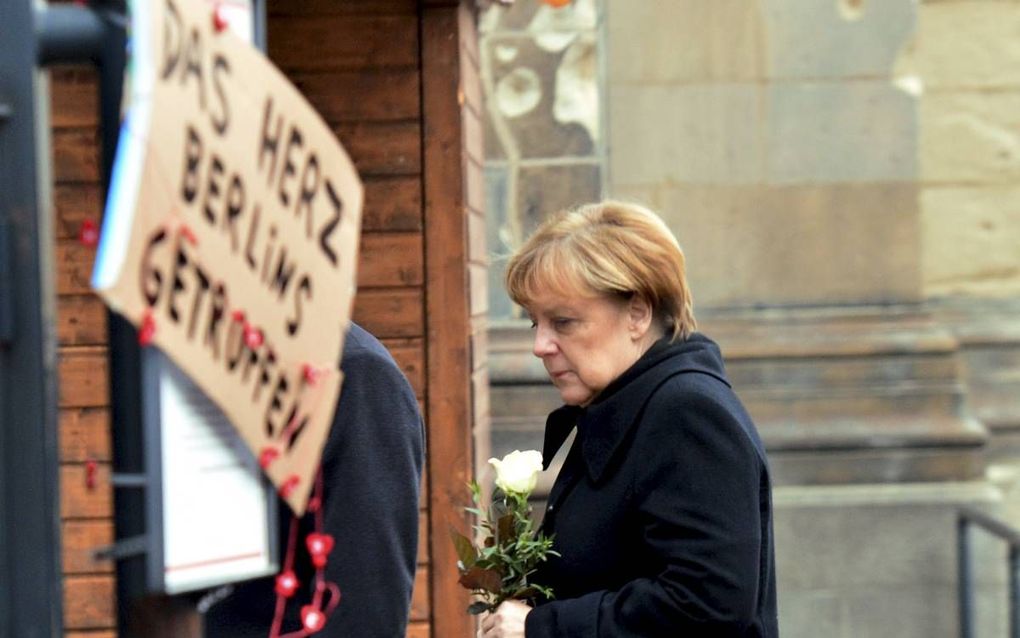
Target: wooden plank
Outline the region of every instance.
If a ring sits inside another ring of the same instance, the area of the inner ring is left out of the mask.
[[[56,66],[50,68],[50,85],[51,125],[56,128],[77,127],[94,127],[99,125],[98,111],[99,113],[98,75],[92,66]]]
[[[482,319],[472,319],[471,350],[471,370],[475,371],[487,365],[488,345],[488,337],[487,322],[483,317]]]
[[[62,240],[57,242],[55,253],[56,263],[56,286],[58,295],[78,295],[91,293],[90,280],[96,253],[96,248],[84,245],[76,240]]]
[[[114,526],[111,520],[80,521],[65,521],[62,526],[63,552],[62,557],[64,574],[85,574],[110,573],[115,569],[112,560],[97,560],[94,556],[96,550],[112,543],[114,539]]]
[[[357,71],[341,71],[326,73],[304,73],[296,74],[290,78],[315,107],[322,117],[331,124],[365,121],[389,121],[415,119],[420,118],[420,94],[419,77],[417,68],[395,69],[369,69]]]
[[[464,484],[474,476],[473,460],[469,338],[470,331],[466,265],[467,261],[462,128],[458,90],[459,75],[459,11],[469,9],[433,8],[429,5],[422,8],[423,140],[428,341],[428,470],[429,482],[432,631],[435,636],[470,636],[475,624],[465,610],[471,598],[457,582],[456,556],[448,537],[447,526],[451,524],[467,530],[468,522],[462,507],[465,496]]]
[[[491,411],[490,405],[489,394],[487,390],[489,382],[487,367],[482,367],[472,373],[472,402],[473,418],[476,425],[476,439],[477,441],[479,431],[483,425],[488,423]],[[477,454],[479,458],[483,457],[482,454]],[[484,457],[488,458],[487,453]]]
[[[84,631],[66,631],[64,634],[64,638],[117,638],[117,632],[114,630],[86,630]]]
[[[58,363],[59,385],[59,408],[87,407],[101,407],[109,404],[108,356],[105,348],[95,347],[62,348]]]
[[[378,338],[399,337],[416,337],[424,335],[423,315],[424,309],[423,291],[419,288],[406,288],[402,289],[368,289],[359,291],[356,298],[353,313],[353,319]]]
[[[98,132],[91,128],[74,128],[70,129],[59,129],[53,132],[53,161],[55,183],[99,182],[100,178]]]
[[[380,15],[290,16],[278,15],[269,23],[268,56],[282,69],[289,73],[295,71],[326,71],[373,67],[416,67],[418,63],[418,25],[414,15]]]
[[[61,462],[111,461],[112,455],[110,417],[108,408],[68,408],[59,410],[59,435],[60,457]]]
[[[487,359],[488,349],[487,317],[473,317],[471,322],[472,330],[471,344],[472,352],[472,413],[475,420],[474,427],[475,458],[476,472],[481,473],[488,469],[487,460],[492,456],[491,415],[492,411]]]
[[[417,568],[414,583],[411,603],[410,616],[410,621],[427,621],[430,617],[429,572],[429,568],[425,566]]]
[[[472,263],[467,264],[468,273],[470,302],[470,312],[472,316],[477,316],[486,314],[488,310],[488,270],[486,266],[482,264]]]
[[[419,121],[345,124],[334,127],[334,131],[355,164],[359,172],[364,175],[418,175],[421,171],[421,144]]]
[[[358,287],[382,287],[419,286],[423,283],[424,271],[422,247],[422,236],[418,233],[364,233],[361,239],[358,281]]]
[[[345,0],[341,2],[334,0],[302,0],[298,2],[268,2],[267,13],[270,18],[281,16],[314,16],[318,17],[349,14],[417,15],[418,0]]]
[[[109,629],[116,625],[116,589],[113,575],[102,575],[100,576],[68,576],[64,582],[64,625],[66,629]]]
[[[57,184],[53,191],[54,195],[55,233],[57,239],[77,239],[82,222],[86,219],[92,220],[98,227],[101,219],[102,211],[102,192],[98,183],[87,183],[83,184]]]
[[[488,268],[489,260],[486,232],[486,221],[483,215],[473,212],[469,212],[467,216],[468,236],[468,258],[471,263],[477,264]],[[496,268],[502,268],[503,263],[500,261]]]
[[[424,346],[421,339],[415,339],[405,343],[395,343],[391,340],[383,340],[383,342],[404,374],[408,379],[418,397],[425,397],[425,359]]]
[[[428,517],[426,509],[419,512],[418,539],[417,563],[419,566],[428,564],[429,557],[428,552]]]
[[[87,466],[83,464],[62,464],[60,468],[60,481],[61,519],[107,519],[113,516],[112,488],[110,482],[110,465],[106,463],[98,463],[96,467],[94,488],[89,488],[87,481]]]
[[[483,163],[485,159],[484,152],[484,144],[483,129],[480,117],[475,112],[468,108],[462,109],[463,131],[463,138],[466,156],[476,163]]]
[[[422,229],[422,207],[421,180],[417,175],[410,177],[369,177],[364,181],[365,189],[365,203],[361,228],[365,231],[410,231]]]
[[[431,638],[431,626],[426,622],[411,622],[408,626],[405,638]]]
[[[428,505],[427,498],[430,493],[430,484],[428,478],[427,468],[421,479],[420,493],[422,497],[419,504],[420,511],[427,511]],[[422,415],[427,414],[425,409],[424,402],[420,402],[420,410]],[[427,538],[429,537],[423,537],[422,542]],[[426,551],[431,551],[430,548],[426,548]],[[429,562],[431,562],[431,553],[430,555]]]
[[[477,76],[479,55],[478,54],[478,32],[477,27],[478,17],[474,10],[458,11],[457,18],[458,35],[460,39],[461,73],[465,73],[469,69],[473,69]],[[475,104],[481,104],[480,93],[479,89],[478,98]]]
[[[482,164],[473,159],[469,159],[466,168],[466,200],[468,208],[475,213],[484,215],[486,207],[485,200],[486,195],[485,184],[485,176]]]
[[[93,295],[75,295],[71,296],[60,296],[57,300],[57,321],[56,330],[59,344],[63,346],[86,345],[101,345],[107,341],[107,313],[104,306],[99,298]]]

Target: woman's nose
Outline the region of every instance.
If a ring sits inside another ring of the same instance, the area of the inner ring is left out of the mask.
[[[541,358],[548,354],[552,353],[555,349],[555,345],[549,334],[547,329],[540,326],[535,329],[535,335],[533,347],[533,354],[537,357]]]

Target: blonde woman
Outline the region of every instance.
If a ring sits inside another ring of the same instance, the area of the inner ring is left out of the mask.
[[[681,248],[668,228],[655,213],[636,205],[609,201],[562,212],[547,220],[510,259],[505,280],[509,294],[532,318],[535,355],[541,359],[565,405],[547,417],[544,456],[546,466],[574,428],[578,432],[551,492],[543,524],[558,553],[535,576],[535,580],[552,588],[557,597],[532,606],[510,601],[481,620],[484,638],[747,636],[778,636],[770,480],[764,449],[754,425],[727,380],[718,346],[697,331]]]

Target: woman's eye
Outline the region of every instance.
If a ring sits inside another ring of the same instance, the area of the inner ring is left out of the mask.
[[[572,323],[573,319],[569,318],[557,318],[552,321],[553,326],[558,330],[561,330],[566,328]]]

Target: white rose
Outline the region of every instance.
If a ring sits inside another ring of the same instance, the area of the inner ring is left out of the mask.
[[[542,470],[542,454],[535,450],[522,451],[516,450],[501,459],[489,458],[489,463],[495,468],[496,474],[495,484],[506,493],[530,494],[537,484],[538,473]]]

